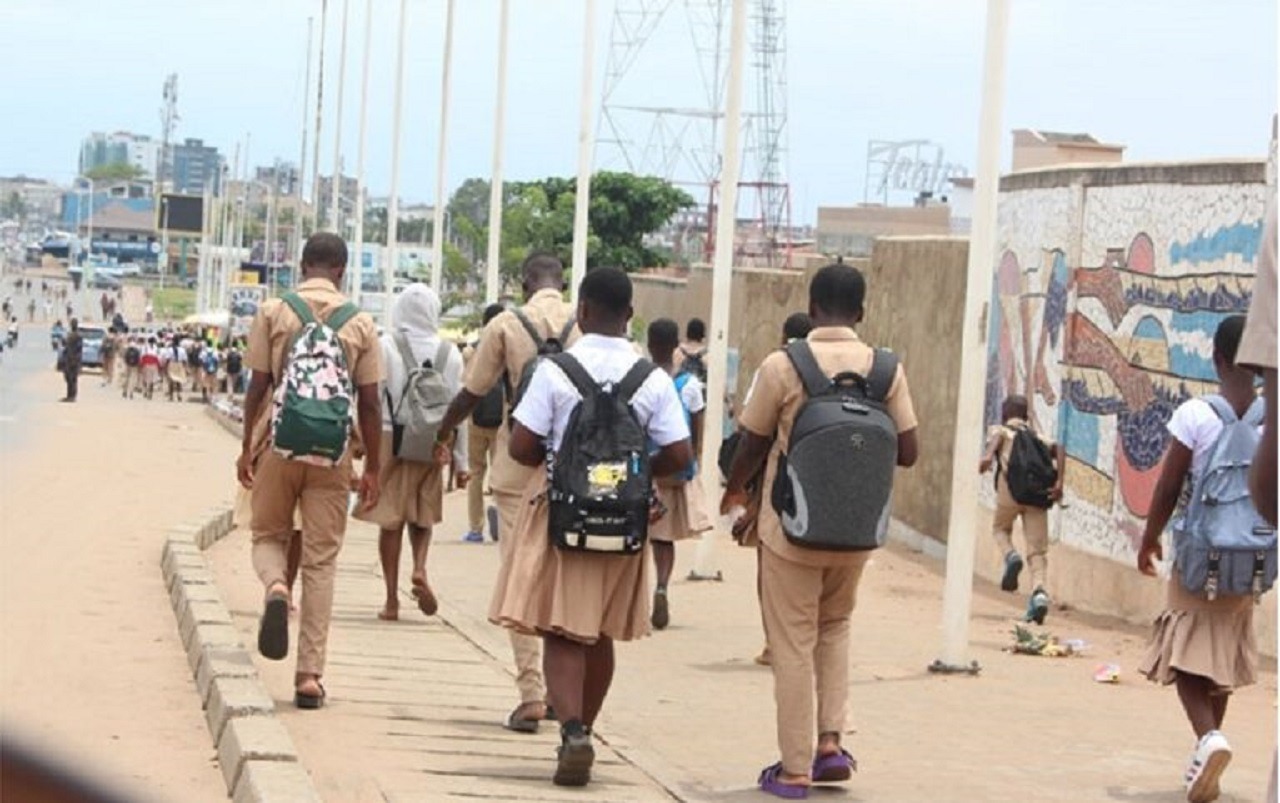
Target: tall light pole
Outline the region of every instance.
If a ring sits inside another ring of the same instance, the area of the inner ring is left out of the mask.
[[[343,0],[341,24],[340,45],[338,68],[338,81],[334,143],[334,163],[330,202],[331,215],[330,222],[333,231],[342,237],[342,227],[340,217],[340,180],[342,171],[341,148],[347,51],[348,13],[349,0]]]
[[[357,165],[356,173],[357,189],[356,194],[354,248],[355,278],[352,284],[351,298],[359,307],[362,290],[363,276],[364,223],[366,190],[365,183],[365,164],[367,137],[368,100],[370,65],[372,45],[372,20],[373,0],[366,0],[363,56],[360,103]]]
[[[324,69],[325,71],[324,55],[326,35],[328,0],[321,0],[321,21],[317,65],[317,87],[313,158],[311,204],[314,221],[313,230],[320,229],[320,200],[319,196],[320,178],[319,167],[320,161],[323,109]]]
[[[585,275],[587,264],[590,186],[594,139],[592,133],[592,120],[594,84],[595,20],[596,0],[585,0],[583,59],[581,81],[580,112],[580,125],[578,139],[578,165],[577,170],[571,268],[571,297],[576,303],[580,285]]]
[[[294,275],[292,283],[296,287],[298,275],[298,261],[301,251],[303,239],[304,209],[304,187],[306,172],[306,163],[308,132],[308,102],[310,95],[310,84],[313,30],[314,20],[309,16],[307,30],[306,67],[302,100],[301,148],[296,177],[296,192],[293,234],[294,245],[290,258],[294,265]]]
[[[489,216],[489,225],[486,272],[486,303],[497,302],[499,286],[501,231],[503,211],[503,155],[505,135],[505,114],[510,0],[501,0],[500,15],[497,86]]]
[[[440,294],[442,286],[444,251],[444,215],[446,203],[447,147],[448,118],[450,105],[451,69],[455,0],[446,0],[445,36],[441,85],[441,100],[437,168],[436,198],[433,219],[432,246],[432,287]]]
[[[735,247],[736,205],[740,171],[740,143],[747,15],[746,0],[733,0],[730,38],[730,57],[726,90],[721,171],[719,181],[719,208],[717,212],[715,248],[713,258],[713,280],[705,424],[712,437],[703,437],[702,476],[708,498],[717,498],[720,490],[718,474],[710,468],[715,466],[720,442],[718,435],[725,410],[724,399],[727,376],[728,349],[727,340],[730,318],[730,301]],[[704,579],[716,576],[712,568],[713,530],[702,535],[696,555],[693,576]]]
[[[990,298],[994,265],[1002,114],[1004,95],[1009,0],[988,0],[977,167],[975,178],[973,216],[968,259],[960,363],[960,383],[958,394],[944,591],[942,655],[931,668],[940,672],[977,670],[976,662],[968,664],[968,638],[972,591],[979,474],[975,471],[980,459],[984,393],[987,358],[983,323]]]
[[[406,19],[406,0],[400,0],[393,108],[393,137],[391,159],[390,193],[387,209],[387,263],[384,269],[384,308],[382,312],[384,326],[390,330],[394,279],[395,270],[398,266],[398,228],[399,206],[398,200],[403,96]]]

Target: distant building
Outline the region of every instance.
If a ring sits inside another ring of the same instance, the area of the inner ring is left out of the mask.
[[[926,197],[921,197],[914,206],[888,206],[865,204],[849,207],[818,207],[816,246],[821,253],[851,256],[869,256],[875,239],[882,236],[947,235],[952,234],[951,209],[948,204],[935,202]]]
[[[160,152],[160,143],[145,135],[134,134],[130,132],[120,131],[112,133],[93,132],[82,141],[78,165],[80,174],[84,174],[92,170],[114,164],[129,164],[148,176],[154,175]]]
[[[67,230],[77,232],[78,236],[87,237],[92,223],[92,252],[114,257],[123,262],[155,262],[158,255],[155,202],[153,198],[120,198],[96,193],[91,200],[88,194],[67,193],[63,198],[62,225]]]
[[[1125,145],[1103,143],[1088,133],[1066,133],[1016,128],[1013,132],[1013,145],[1012,168],[1014,172],[1033,168],[1077,164],[1112,164],[1122,162]]]
[[[278,194],[287,196],[296,194],[299,177],[298,167],[292,163],[280,163],[276,165],[255,168],[255,180],[266,185],[269,192],[273,186]]]
[[[359,183],[355,177],[341,176],[338,182],[339,206],[339,212],[343,226],[354,218]],[[318,195],[318,203],[322,219],[326,227],[341,230],[342,226],[332,226],[333,222],[328,220],[332,202],[331,197],[334,180],[332,176],[321,175],[319,180]],[[401,220],[410,219],[406,208],[401,208]]]
[[[199,139],[187,138],[183,143],[171,146],[171,157],[172,169],[165,172],[164,183],[170,186],[175,193],[198,195],[205,193],[206,187],[210,188],[214,194],[218,194],[221,187],[221,175],[222,159],[217,149],[206,145]]]
[[[6,201],[16,195],[20,198],[25,211],[26,220],[41,222],[53,221],[58,217],[64,188],[45,180],[19,175],[11,177],[0,177],[0,202]]]

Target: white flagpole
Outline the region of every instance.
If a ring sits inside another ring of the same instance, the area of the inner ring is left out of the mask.
[[[350,0],[343,0],[341,26],[339,58],[337,72],[338,87],[337,91],[335,131],[334,136],[334,164],[330,203],[331,214],[330,219],[332,230],[340,236],[343,236],[343,227],[340,218],[340,196],[342,164],[341,153],[347,48],[348,8]]]
[[[586,272],[589,229],[589,203],[594,141],[592,130],[592,119],[594,84],[595,22],[596,0],[585,0],[583,60],[582,64],[578,153],[571,269],[571,298],[576,302],[578,298],[578,290]]]
[[[351,286],[351,299],[359,307],[363,281],[363,261],[365,198],[366,193],[365,180],[365,163],[367,140],[368,98],[370,65],[372,46],[372,24],[373,0],[366,0],[363,61],[362,68],[356,177],[357,183],[357,194],[355,210],[354,261],[355,276]],[[353,268],[349,264],[348,271]]]
[[[326,38],[328,0],[322,0],[320,32],[317,61],[317,86],[312,175],[311,206],[314,222],[313,230],[321,230],[320,200],[319,196],[320,178],[319,166],[320,162],[323,107],[324,74],[325,68],[324,57]]]
[[[436,198],[433,219],[432,248],[432,286],[437,293],[441,293],[443,273],[444,251],[444,214],[447,201],[446,193],[447,157],[447,138],[451,83],[451,67],[453,39],[455,0],[446,0],[445,36],[441,85],[441,100],[437,168]]]
[[[489,217],[485,303],[494,303],[498,300],[501,236],[503,209],[503,155],[505,136],[505,114],[510,0],[502,0],[500,16],[497,87]]]
[[[399,257],[398,250],[399,180],[404,72],[404,60],[406,25],[406,0],[401,0],[398,21],[398,37],[393,108],[393,140],[392,145],[390,191],[387,210],[387,263],[384,268],[384,306],[382,314],[384,326],[390,329],[394,279]]]

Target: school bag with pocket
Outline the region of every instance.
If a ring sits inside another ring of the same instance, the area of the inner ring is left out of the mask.
[[[1231,405],[1222,396],[1212,395],[1203,398],[1222,422],[1223,428],[1202,469],[1192,474],[1189,501],[1174,528],[1175,563],[1185,590],[1212,600],[1221,595],[1238,596],[1252,594],[1256,598],[1271,588],[1277,576],[1277,532],[1257,513],[1249,493],[1248,476],[1259,438],[1258,427],[1262,424],[1266,402],[1260,398],[1255,400],[1243,417],[1237,417]]]
[[[681,371],[686,371],[692,374],[705,384],[707,381],[707,370],[706,361],[707,349],[702,349],[691,352],[683,347],[679,347],[684,358],[681,367]]]
[[[238,350],[232,350],[227,356],[227,372],[234,375],[240,373],[242,368],[242,356]]]
[[[640,553],[647,539],[652,489],[648,437],[631,408],[630,400],[657,366],[641,358],[618,383],[598,383],[571,354],[563,353],[547,357],[563,372],[583,398],[571,414],[558,450],[549,461],[549,535],[554,546],[561,549],[624,555]]]
[[[1049,494],[1057,483],[1058,475],[1052,452],[1047,444],[1027,425],[1012,427],[1013,433],[1008,467],[998,467],[996,478],[997,484],[1002,470],[1011,495],[1019,504],[1042,509],[1049,509],[1054,504]]]
[[[486,429],[496,428],[502,424],[503,420],[505,404],[505,390],[501,384],[497,384],[478,402],[471,415],[471,421],[474,426]]]
[[[217,373],[219,366],[219,361],[217,353],[212,349],[206,349],[204,353],[203,362],[203,369],[206,374],[213,375]]]
[[[804,386],[806,398],[797,413],[785,448],[779,455],[770,498],[788,540],[801,547],[837,551],[872,550],[884,544],[891,512],[892,487],[897,461],[897,428],[884,403],[896,376],[899,361],[892,352],[876,349],[867,377],[847,370],[829,378],[818,364],[807,341],[797,339],[784,349]]]
[[[563,352],[576,322],[576,316],[571,316],[557,337],[543,338],[537,329],[521,309],[511,310],[534,343],[536,348],[535,356],[526,362],[521,371],[518,382],[512,391],[510,408],[512,412],[518,406],[524,395],[540,361],[545,358]]]
[[[124,361],[127,367],[136,367],[140,364],[141,358],[140,350],[136,346],[132,346],[127,347],[124,353]]]
[[[202,348],[199,343],[193,342],[187,353],[187,358],[188,366],[194,370],[202,367]]]
[[[406,379],[397,400],[393,399],[389,387],[386,394],[392,421],[392,449],[394,457],[409,462],[434,463],[436,438],[452,397],[442,375],[452,347],[448,341],[441,339],[433,361],[418,363],[414,357],[406,336],[399,331],[392,337],[406,370]]]
[[[690,428],[692,434],[692,413],[685,404],[682,392],[694,375],[683,370],[674,378],[673,383],[680,400],[686,423]],[[684,481],[691,481],[696,477],[698,468],[696,458],[681,472],[677,474],[675,478]]]
[[[354,304],[347,303],[335,310],[323,322],[317,319],[304,299],[296,293],[287,293],[281,299],[300,319],[302,326],[288,344],[281,376],[273,397],[272,438],[274,450],[286,458],[323,467],[332,467],[341,460],[346,451],[351,423],[354,390],[346,355],[338,336],[339,331],[359,313]]]

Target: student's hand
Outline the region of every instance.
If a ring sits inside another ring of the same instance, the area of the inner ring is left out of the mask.
[[[1144,574],[1153,577],[1157,575],[1155,562],[1163,559],[1163,551],[1162,546],[1158,538],[1151,540],[1144,537],[1138,554],[1137,563],[1139,571]]]
[[[448,442],[437,441],[434,446],[433,453],[433,459],[436,464],[440,466],[449,465],[452,461],[452,451]]]
[[[738,507],[746,509],[750,507],[750,496],[744,491],[734,491],[726,490],[722,497],[720,505],[720,515],[727,515],[733,508]]]
[[[468,471],[464,470],[458,470],[454,476],[454,482],[457,489],[462,490],[466,488],[470,479],[470,475]]]
[[[251,454],[246,449],[242,451],[236,462],[237,478],[241,485],[246,489],[251,490],[253,486],[253,463]]]
[[[375,507],[380,497],[380,491],[379,472],[366,466],[360,478],[359,497],[361,504],[361,510],[367,511]]]
[[[979,470],[980,474],[986,474],[991,468],[993,460],[989,457],[984,457],[980,462]]]
[[[1062,482],[1058,482],[1049,492],[1049,499],[1053,502],[1058,502],[1062,499],[1064,490]]]
[[[734,541],[741,544],[746,534],[755,524],[759,510],[753,505],[748,505],[743,515],[738,518],[733,524],[731,534]]]

